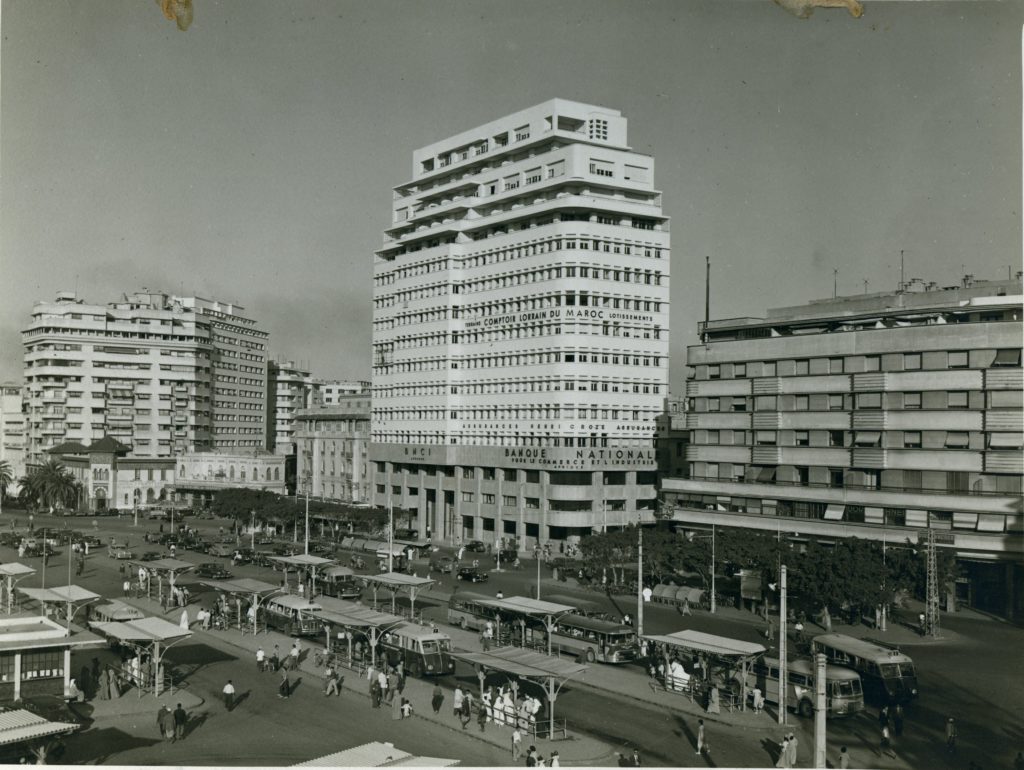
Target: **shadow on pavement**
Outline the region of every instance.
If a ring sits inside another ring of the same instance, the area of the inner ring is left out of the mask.
[[[67,748],[61,760],[70,764],[104,764],[119,753],[138,748],[148,747],[161,742],[161,739],[149,739],[133,736],[116,728],[105,728],[101,729],[92,729],[70,736],[66,741]]]

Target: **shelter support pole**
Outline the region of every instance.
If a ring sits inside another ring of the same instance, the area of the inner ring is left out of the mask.
[[[548,677],[547,680],[549,723],[549,732],[548,739],[554,741],[555,720],[554,713],[555,702],[557,697],[557,688],[553,677]]]
[[[70,694],[71,664],[71,648],[67,647],[64,651],[63,670],[63,690],[66,698]]]
[[[159,676],[160,668],[160,642],[155,640],[153,648],[151,664],[154,680],[154,693],[158,698],[161,694],[161,689],[162,683]]]
[[[546,619],[547,641],[547,652],[548,656],[552,656],[552,647],[553,639],[552,641],[554,626],[554,621],[552,616],[547,616]]]
[[[376,664],[376,648],[378,640],[378,629],[371,627],[370,630],[370,634],[369,638],[371,650],[371,666],[375,668]]]
[[[486,669],[481,665],[477,665],[477,672],[479,684],[479,689],[481,701],[481,708],[484,691],[484,686],[486,675]]]
[[[826,719],[827,711],[826,688],[826,656],[822,653],[818,653],[814,656],[815,678],[815,711],[814,734],[814,759],[813,768],[826,768]]]

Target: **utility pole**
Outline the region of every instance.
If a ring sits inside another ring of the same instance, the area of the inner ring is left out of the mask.
[[[929,529],[927,535],[927,584],[925,618],[925,633],[933,638],[938,638],[940,634],[939,599],[939,592],[937,568],[937,558],[934,531]]]
[[[787,567],[783,564],[780,568],[780,632],[779,651],[780,675],[778,723],[782,726],[786,724],[787,711],[786,698],[788,687],[787,634],[787,598],[786,594],[787,578]]]
[[[708,338],[708,330],[710,310],[710,257],[706,255],[706,271],[705,294],[705,311],[704,332],[702,336],[702,342],[706,343]]]
[[[309,497],[311,482],[311,476],[307,473],[305,480],[306,481],[305,510],[304,544],[304,554],[308,556],[309,552]]]
[[[827,711],[826,688],[826,656],[822,653],[818,653],[814,656],[815,674],[815,711],[814,734],[814,768],[826,768],[826,721]]]
[[[710,611],[713,615],[716,611],[716,593],[715,570],[715,526],[713,522],[712,526],[711,547],[711,586]]]
[[[642,528],[638,521],[638,570],[637,593],[637,639],[642,641],[643,629],[644,612],[643,589],[643,553]]]

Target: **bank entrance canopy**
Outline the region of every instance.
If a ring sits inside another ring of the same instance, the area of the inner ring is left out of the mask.
[[[404,618],[392,614],[380,612],[356,603],[321,595],[318,599],[319,608],[313,616],[326,624],[327,641],[326,648],[331,649],[330,636],[331,626],[339,626],[349,630],[356,630],[366,635],[371,648],[371,663],[375,665],[376,659],[376,647],[382,635],[392,629],[407,622]],[[348,639],[349,648],[348,652],[350,661],[352,658],[351,635]]]
[[[369,575],[362,578],[373,590],[375,605],[377,601],[377,591],[380,586],[392,592],[392,612],[395,613],[395,600],[398,593],[403,592],[408,593],[410,600],[410,616],[413,617],[415,600],[418,592],[427,588],[434,583],[434,579],[417,577],[395,572],[391,572],[378,575]]]
[[[39,602],[41,610],[45,613],[48,605],[65,605],[66,619],[70,621],[79,610],[91,602],[101,598],[100,595],[76,585],[67,585],[48,588],[25,588],[19,587],[17,590],[26,596]]]
[[[91,624],[94,630],[118,642],[150,650],[152,659],[153,693],[158,697],[163,690],[162,659],[168,648],[178,642],[192,636],[192,631],[182,628],[178,625],[156,617],[149,617],[138,620],[103,622],[95,622]],[[141,697],[142,689],[138,691]]]
[[[644,635],[643,639],[671,648],[680,649],[721,659],[725,659],[734,664],[739,664],[741,671],[741,709],[746,710],[746,674],[748,665],[766,652],[766,648],[758,643],[746,642],[692,630],[685,630],[666,635]]]
[[[480,600],[480,604],[493,608],[499,612],[496,618],[498,625],[497,633],[500,638],[500,612],[510,615],[519,620],[522,633],[522,640],[524,647],[526,643],[526,619],[535,619],[543,622],[547,636],[548,656],[552,654],[552,633],[559,618],[578,609],[574,606],[518,596],[508,598]]]
[[[518,648],[507,647],[479,653],[452,652],[452,656],[477,667],[482,692],[487,671],[497,671],[540,684],[543,688],[548,699],[549,719],[549,737],[553,738],[555,729],[554,705],[561,687],[570,679],[585,672],[588,666],[572,661]]]
[[[230,580],[221,580],[203,579],[198,582],[235,598],[237,627],[242,628],[241,605],[242,598],[248,601],[255,607],[257,612],[253,612],[251,620],[254,634],[257,630],[257,613],[262,603],[275,594],[282,593],[285,589],[263,581],[245,578]]]

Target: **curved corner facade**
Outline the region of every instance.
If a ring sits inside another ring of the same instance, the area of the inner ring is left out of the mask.
[[[395,188],[392,222],[376,255],[374,287],[372,418],[373,503],[414,511],[420,536],[451,543],[470,539],[517,544],[520,549],[575,540],[593,530],[653,519],[656,494],[655,424],[668,389],[669,224],[654,184],[653,158],[633,152],[626,143],[626,119],[615,110],[556,99],[414,151],[412,180]]]

